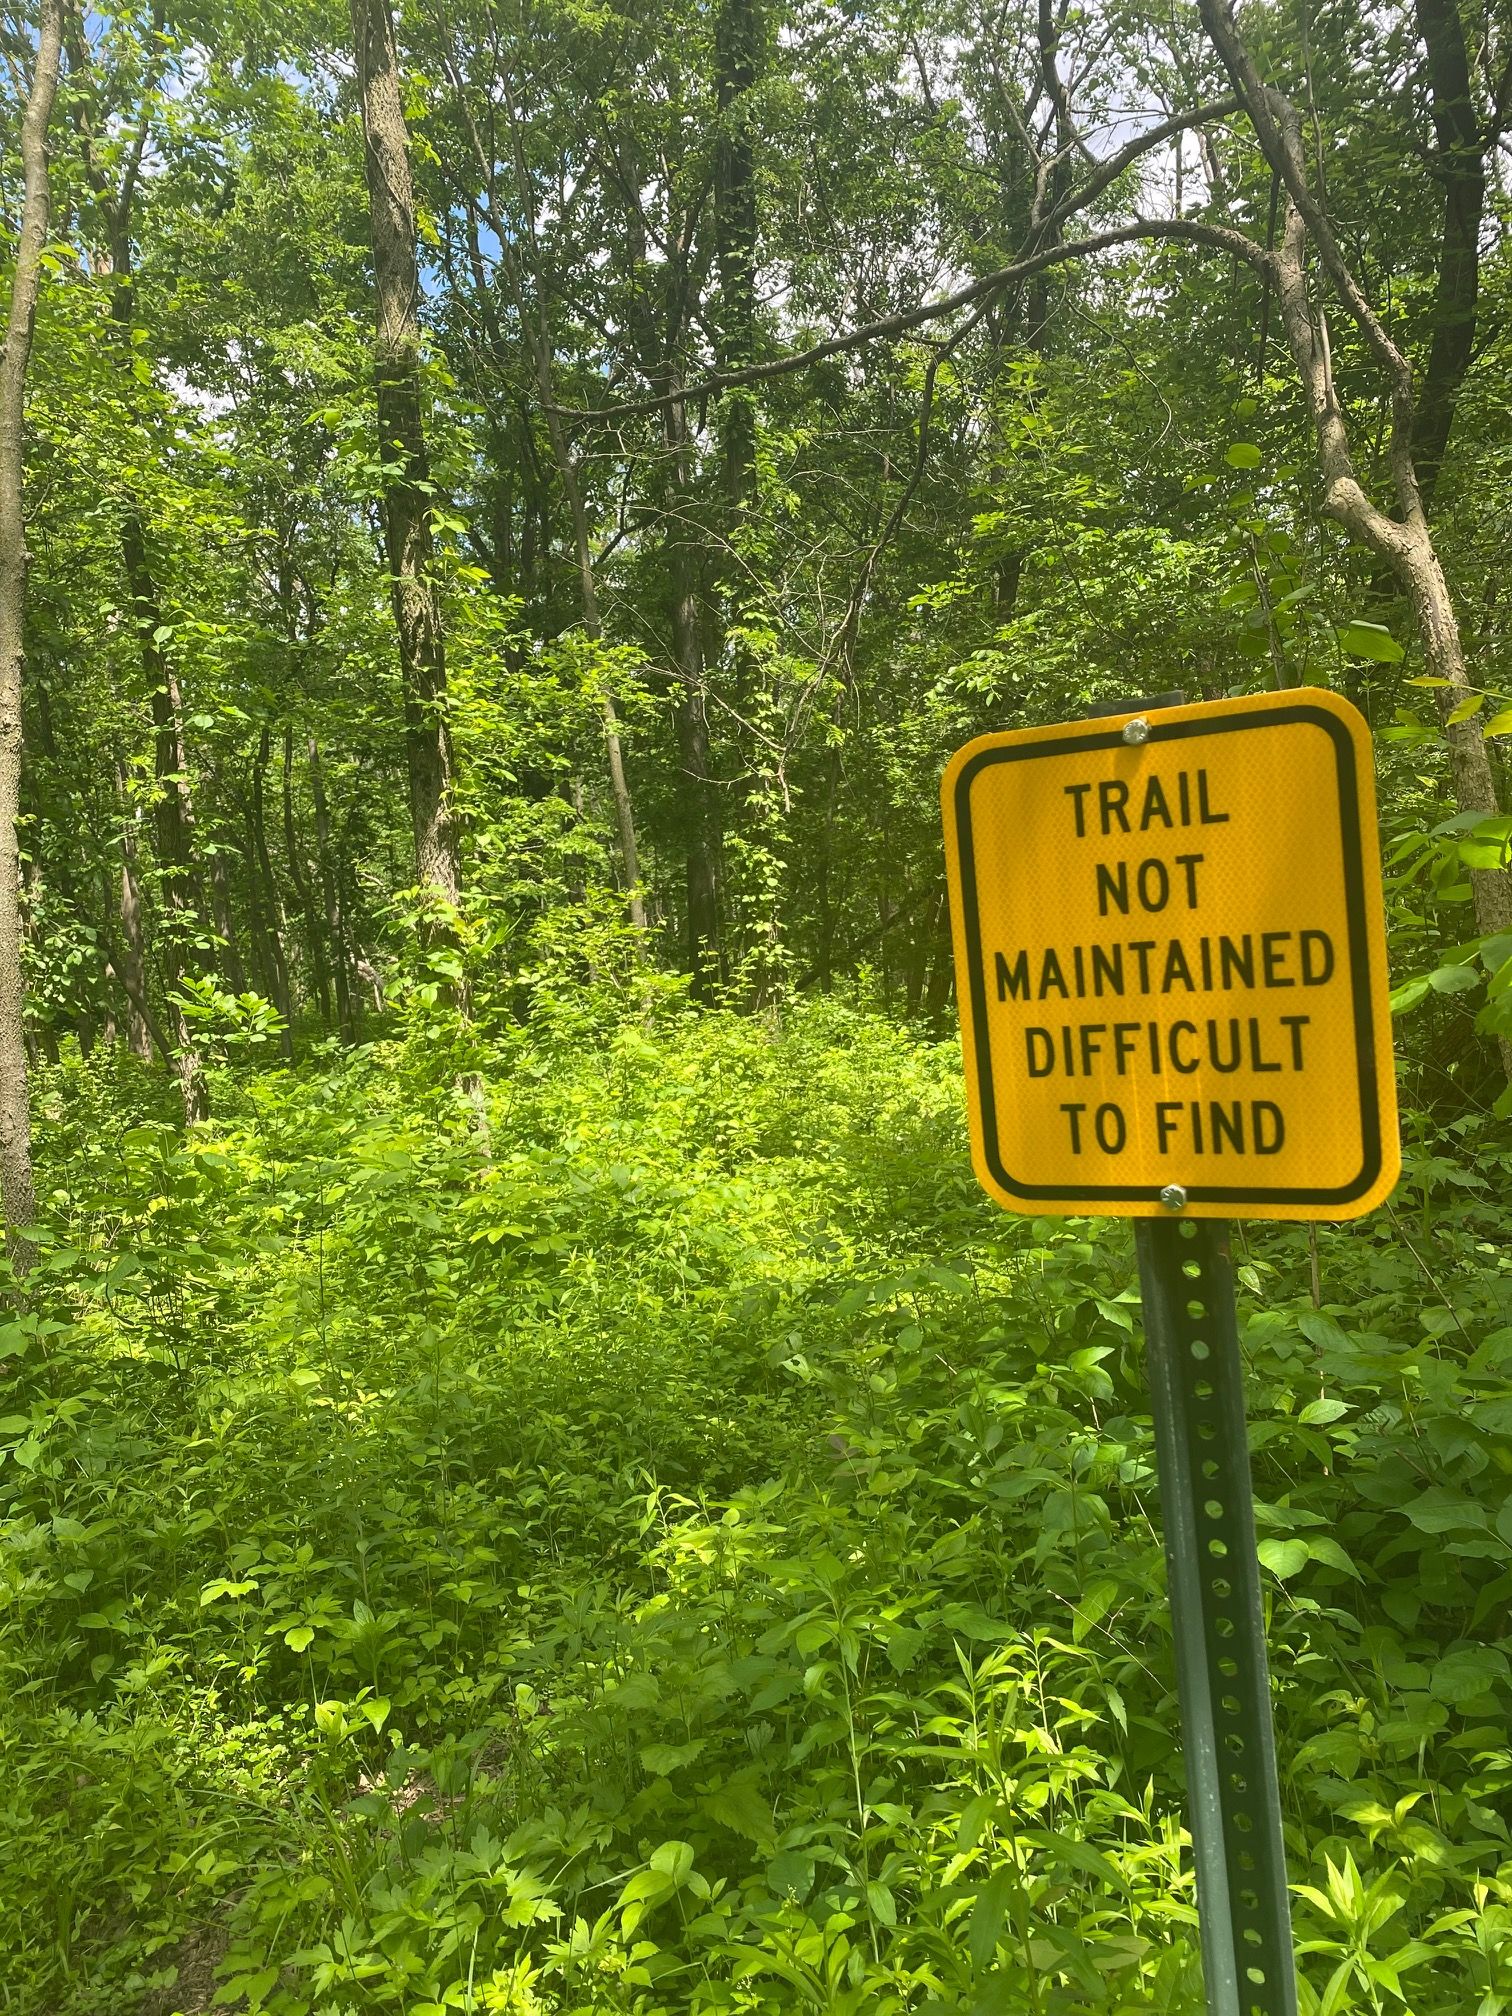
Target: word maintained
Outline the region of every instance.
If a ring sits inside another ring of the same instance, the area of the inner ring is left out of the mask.
[[[1000,1203],[1020,1211],[1152,1216],[1175,1205],[1196,1215],[1344,1219],[1374,1208],[1395,1183],[1399,1162],[1370,739],[1362,716],[1331,692],[1304,690],[1155,710],[1126,736],[1123,717],[988,735],[956,753],[941,786],[974,1160],[981,1182]]]

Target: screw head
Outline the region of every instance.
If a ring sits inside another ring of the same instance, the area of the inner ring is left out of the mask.
[[[1161,1203],[1170,1211],[1179,1212],[1185,1208],[1187,1201],[1187,1194],[1183,1186],[1172,1184],[1162,1188],[1159,1194]]]
[[[1125,722],[1122,731],[1122,739],[1126,744],[1143,745],[1150,737],[1150,724],[1144,717],[1137,717]]]

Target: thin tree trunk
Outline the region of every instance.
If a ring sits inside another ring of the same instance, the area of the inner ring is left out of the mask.
[[[100,941],[113,971],[120,981],[134,1015],[140,1022],[147,1042],[146,1061],[150,1061],[154,1048],[165,1064],[172,1068],[174,1061],[173,1045],[153,1014],[140,969],[128,980],[125,976],[131,969],[123,946],[114,939],[107,926],[102,922],[99,927]]]
[[[294,1006],[285,946],[286,926],[282,904],[267,845],[265,811],[266,775],[271,753],[271,730],[266,722],[260,729],[258,748],[253,767],[250,819],[254,850],[253,875],[260,879],[267,906],[268,948],[271,956],[274,984],[274,1000],[282,1020],[280,1048],[285,1061],[292,1061]]]
[[[134,506],[128,506],[121,532],[124,567],[154,724],[156,794],[154,828],[162,901],[161,925],[163,978],[175,1048],[175,1065],[187,1122],[192,1124],[209,1116],[208,1090],[192,1025],[183,1010],[179,991],[196,933],[205,926],[195,898],[192,843],[194,819],[182,730],[182,703],[176,675],[157,638],[162,622],[141,519]],[[117,299],[131,300],[129,290],[118,290]]]
[[[127,1001],[127,1037],[129,1050],[144,1062],[151,1062],[153,1046],[147,1023],[138,1005],[145,997],[145,965],[141,894],[137,868],[138,852],[136,825],[141,815],[128,807],[124,774],[119,762],[116,767],[116,788],[121,821],[120,830],[121,862],[118,905],[121,924],[121,941],[112,965]]]
[[[706,998],[721,976],[719,919],[718,820],[714,800],[707,704],[707,681],[698,586],[698,554],[688,522],[693,502],[685,408],[680,401],[666,408],[666,436],[673,474],[666,552],[670,592],[674,667],[680,687],[674,710],[683,782],[685,836],[687,956],[694,998]]]
[[[648,296],[639,290],[632,300],[631,319],[641,367],[648,377],[666,379],[669,397],[662,411],[665,448],[664,558],[667,571],[675,696],[674,719],[682,780],[687,958],[694,998],[706,998],[722,975],[719,922],[719,818],[714,792],[707,707],[707,673],[699,589],[699,543],[695,523],[691,447],[677,346],[685,312],[684,293],[692,287],[685,236],[677,238],[661,271],[668,301],[664,329],[659,327]],[[633,201],[627,219],[632,270],[640,273],[646,262],[644,223]],[[622,172],[630,191],[640,188],[634,134],[625,129]]]
[[[35,1220],[24,1009],[23,936],[17,832],[23,750],[23,687],[27,554],[23,504],[25,444],[25,383],[30,358],[49,209],[47,136],[58,81],[63,25],[63,0],[43,0],[35,67],[20,132],[24,187],[22,216],[3,352],[0,356],[0,1209],[5,1219],[7,1253],[17,1276],[27,1273],[35,1252],[25,1233]]]
[[[1443,191],[1439,260],[1429,358],[1414,416],[1412,451],[1425,510],[1430,503],[1452,428],[1460,386],[1473,354],[1477,324],[1480,242],[1486,195],[1485,149],[1496,145],[1499,133],[1482,134],[1471,82],[1464,27],[1457,0],[1414,0],[1415,17],[1426,48],[1430,108],[1438,147],[1431,168]]]
[[[715,151],[716,259],[720,284],[720,369],[737,369],[754,360],[756,312],[756,258],[758,218],[750,95],[757,80],[763,36],[761,0],[722,0],[715,33],[719,127]],[[755,412],[753,395],[737,393],[723,402],[725,482],[737,514],[743,514],[753,500],[755,480]]]
[[[429,466],[422,411],[418,273],[414,195],[390,0],[350,0],[361,96],[376,301],[375,375],[381,455],[387,471],[382,484],[383,526],[405,699],[407,767],[418,882],[452,917],[460,906],[461,882],[458,834],[453,806],[454,760],[446,709],[447,691],[443,627],[433,571]],[[451,916],[439,921],[444,935],[452,930]]]
[[[211,904],[225,972],[233,992],[239,994],[246,991],[246,975],[236,937],[225,857],[220,847],[213,844],[209,851]]]
[[[198,885],[192,845],[193,817],[182,727],[182,710],[176,672],[164,649],[162,616],[148,554],[146,529],[135,498],[128,496],[120,533],[131,620],[138,629],[140,654],[153,716],[158,791],[154,821],[162,899],[160,919],[163,979],[175,1049],[174,1061],[187,1123],[208,1117],[208,1090],[193,1030],[181,1007],[178,990],[194,935],[189,923],[192,906],[202,937],[208,933],[202,889]],[[136,312],[130,224],[154,110],[156,86],[164,47],[160,6],[154,17],[155,38],[146,76],[142,80],[134,132],[128,128],[119,185],[108,182],[95,151],[89,92],[82,88],[73,101],[87,176],[106,226],[112,283],[111,314],[124,370],[131,374],[137,361],[131,339]],[[91,63],[89,45],[76,18],[70,33],[70,74],[86,87]]]
[[[351,972],[338,876],[333,870],[330,818],[318,741],[312,736],[307,746],[315,820],[317,862],[333,976],[338,1024],[344,1037],[350,1041],[355,1034],[352,1009]]]
[[[516,289],[547,423],[548,436],[571,519],[579,584],[580,608],[585,631],[596,642],[603,636],[587,511],[577,463],[571,454],[558,408],[544,276],[537,252],[534,208],[514,100],[506,85],[518,196],[527,220],[536,313],[533,322],[528,319],[521,286]],[[624,762],[620,720],[613,696],[605,689],[600,704],[611,793],[624,876],[627,910],[633,927],[643,932],[647,924],[633,804]],[[473,258],[479,301],[495,351],[502,356],[505,347],[488,297],[474,237]],[[491,170],[486,162],[481,164],[489,177],[492,202]]]
[[[331,1001],[330,982],[323,942],[323,928],[317,912],[311,885],[301,863],[301,851],[293,801],[293,725],[287,722],[284,728],[282,742],[282,810],[285,845],[289,871],[304,916],[310,959],[323,1024],[328,1031],[331,1024]]]
[[[581,608],[585,632],[597,642],[602,632],[587,516],[577,469],[567,446],[560,418],[556,411],[550,361],[543,334],[537,341],[538,375],[547,414],[549,436],[572,521],[578,569]],[[605,688],[600,698],[608,770],[626,887],[626,905],[632,925],[644,932],[647,920],[642,888],[634,811],[624,763],[619,717],[613,696]]]

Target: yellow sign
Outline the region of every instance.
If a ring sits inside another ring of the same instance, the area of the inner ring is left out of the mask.
[[[1388,1196],[1400,1167],[1370,737],[1355,708],[1326,690],[1303,689],[983,736],[954,755],[941,785],[974,1164],[984,1188],[1006,1208],[1027,1213],[1327,1219],[1359,1217]]]

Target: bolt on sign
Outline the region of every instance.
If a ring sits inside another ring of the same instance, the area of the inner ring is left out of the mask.
[[[1364,718],[1344,700],[1322,689],[1302,689],[982,736],[953,756],[941,785],[974,1164],[985,1189],[1015,1212],[1150,1217],[1174,1205],[1193,1216],[1339,1220],[1365,1214],[1389,1194],[1399,1163],[1371,744]]]

